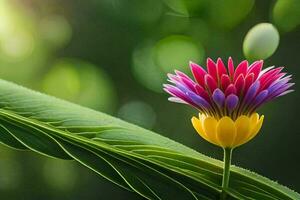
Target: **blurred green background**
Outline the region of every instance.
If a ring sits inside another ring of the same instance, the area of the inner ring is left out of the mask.
[[[191,116],[197,114],[195,110],[168,102],[166,94],[162,92],[162,83],[166,82],[166,73],[176,69],[188,72],[188,60],[204,64],[206,57],[218,58],[232,56],[236,63],[244,59],[243,52],[243,40],[249,29],[260,22],[271,22],[280,32],[280,43],[276,52],[265,61],[265,65],[287,66],[285,70],[292,74],[294,82],[299,83],[300,69],[299,51],[300,47],[300,0],[268,0],[264,1],[242,0],[93,0],[86,1],[78,0],[0,0],[0,77],[23,85],[121,118],[160,133],[215,158],[222,159],[222,150],[210,144],[197,136],[190,123]],[[31,152],[19,152],[0,145],[0,191],[2,199],[90,199],[140,199],[140,197],[121,189],[85,168],[74,162],[57,160],[44,157]],[[266,116],[261,133],[251,142],[237,149],[234,154],[233,163],[239,166],[250,169],[300,192],[300,152],[299,148],[300,140],[299,120],[300,106],[300,94],[296,83],[295,92],[266,105],[260,112]]]

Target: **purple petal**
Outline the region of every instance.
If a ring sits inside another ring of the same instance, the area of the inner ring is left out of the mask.
[[[226,98],[225,103],[227,107],[230,111],[234,109],[238,104],[239,99],[236,95],[232,94],[228,95]]]
[[[185,85],[191,90],[194,92],[196,92],[194,86],[196,83],[191,80],[192,79],[189,79],[182,77],[181,80],[183,83]]]
[[[198,95],[192,92],[188,92],[186,93],[187,95],[194,103],[203,108],[209,108],[210,106],[210,104],[204,99]]]
[[[277,90],[285,84],[290,80],[292,79],[289,77],[285,77],[285,78],[278,80],[271,84],[268,88],[268,90],[270,94]]]
[[[187,99],[186,94],[176,87],[172,85],[166,84],[162,85],[164,86],[164,90],[171,95],[175,97],[177,97],[183,100],[188,102],[188,97]]]
[[[284,85],[275,92],[274,92],[272,96],[276,97],[281,96],[283,96],[281,95],[296,83],[288,83]]]
[[[260,103],[264,103],[263,102],[269,94],[268,90],[262,90],[255,98],[253,102],[253,105],[256,106],[262,104]]]
[[[294,92],[294,90],[292,89],[291,90],[287,90],[279,95],[278,96],[278,97],[281,96],[285,95],[289,93]]]
[[[215,103],[220,107],[222,107],[224,105],[225,97],[224,93],[218,88],[216,89],[215,89],[212,95],[212,97]]]
[[[257,93],[258,90],[260,86],[260,82],[258,81],[257,81],[253,83],[249,88],[245,96],[245,103],[247,103],[251,102],[253,98],[254,98]]]
[[[176,87],[184,93],[186,93],[192,90],[189,89],[189,88],[180,82],[175,82]]]

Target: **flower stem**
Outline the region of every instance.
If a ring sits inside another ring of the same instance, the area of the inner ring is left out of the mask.
[[[230,169],[232,154],[232,148],[224,148],[224,159],[223,157],[224,163],[224,168],[223,172],[222,187],[221,200],[225,200],[226,198],[226,188],[227,190],[229,185]]]

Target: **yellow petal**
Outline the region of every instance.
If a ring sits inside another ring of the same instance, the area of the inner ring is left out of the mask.
[[[199,113],[199,119],[201,123],[206,117],[206,115],[204,114]]]
[[[253,113],[250,117],[250,121],[252,128],[254,128],[258,122],[259,118],[259,117],[258,113]]]
[[[220,145],[216,137],[216,132],[217,120],[213,117],[208,116],[208,117],[201,118],[203,119],[202,123],[202,127],[209,140],[210,141],[215,144],[220,146]]]
[[[260,130],[262,126],[264,118],[264,116],[262,115],[259,120],[258,122],[253,129],[252,129],[250,137],[249,135],[249,140],[248,141],[255,137]]]
[[[263,123],[264,116],[262,115],[259,119],[257,123],[255,124],[251,124],[251,126],[252,128],[248,137],[242,144],[243,144],[251,140],[252,139],[257,135],[261,128]]]
[[[191,119],[192,123],[192,124],[195,129],[200,136],[206,140],[210,142],[210,141],[206,135],[202,127],[202,125],[199,119],[195,117],[194,117]]]
[[[251,129],[250,118],[244,115],[243,115],[239,117],[238,118],[235,122],[236,132],[236,137],[233,146],[237,146],[245,141],[246,141],[250,134]]]
[[[220,119],[217,125],[217,138],[222,147],[232,147],[236,136],[236,128],[234,123],[232,119],[228,117],[224,117]]]

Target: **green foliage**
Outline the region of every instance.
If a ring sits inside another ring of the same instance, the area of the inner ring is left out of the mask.
[[[217,199],[221,191],[222,162],[208,157],[174,141],[152,132],[99,112],[29,90],[6,81],[0,80],[0,141],[10,147],[22,150],[31,150],[52,157],[63,159],[73,159],[107,179],[128,190],[136,193],[148,199],[173,199],[176,195],[176,199]],[[230,181],[229,199],[299,199],[300,195],[285,187],[263,177],[241,168],[233,166]]]

